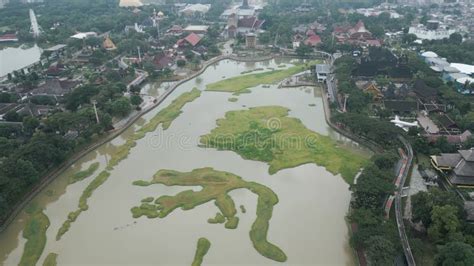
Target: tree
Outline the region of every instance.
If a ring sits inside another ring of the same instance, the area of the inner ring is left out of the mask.
[[[21,116],[16,112],[12,110],[12,111],[7,112],[4,116],[3,115],[4,120],[11,122],[21,122]]]
[[[394,261],[395,252],[396,252],[395,248],[392,242],[388,240],[383,236],[378,235],[370,238],[367,242],[367,252],[368,258],[372,265],[392,265]]]
[[[122,97],[112,102],[111,107],[111,114],[115,116],[123,117],[129,114],[131,110],[130,101],[129,99],[125,97]]]
[[[431,224],[431,213],[433,205],[433,201],[431,196],[430,193],[422,191],[412,196],[412,204],[413,216],[412,221],[415,222],[419,222],[421,221],[425,227],[429,227]]]
[[[177,60],[177,66],[180,67],[184,67],[186,65],[186,61],[181,59],[179,60]]]
[[[314,50],[310,47],[312,46],[305,45],[304,43],[301,43],[299,47],[296,50],[297,55],[301,57],[303,57],[312,52]]]
[[[130,102],[132,105],[139,106],[143,101],[143,99],[138,95],[132,95],[130,98]]]
[[[30,135],[34,133],[35,130],[40,124],[39,120],[37,118],[30,116],[28,116],[23,118],[23,127],[25,132]]]
[[[431,217],[432,223],[428,230],[428,234],[430,238],[437,242],[442,242],[446,240],[450,236],[457,232],[460,228],[460,222],[457,216],[458,210],[454,207],[450,205],[446,205],[444,206],[434,206],[431,213]]]
[[[457,33],[452,33],[449,37],[449,41],[454,44],[458,45],[462,43],[463,38],[461,34]]]
[[[435,259],[436,265],[448,266],[452,265],[461,266],[467,266],[474,265],[474,248],[470,245],[465,243],[459,242],[451,242],[439,248],[439,251]]]

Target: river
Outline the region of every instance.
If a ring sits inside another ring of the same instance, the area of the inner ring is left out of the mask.
[[[32,47],[24,49],[20,47],[16,48],[11,47],[0,50],[0,77],[6,76],[7,74],[12,72],[23,68],[39,61],[41,54],[41,49],[36,45]]]
[[[299,118],[306,127],[321,134],[328,135],[360,153],[368,152],[330,129],[325,120],[320,89],[310,87],[279,89],[274,86],[267,88],[260,86],[252,89],[252,93],[239,95],[237,102],[228,102],[232,94],[203,91],[201,97],[183,107],[183,112],[166,131],[159,129],[138,141],[127,158],[112,170],[109,180],[96,190],[89,200],[89,209],[81,215],[59,242],[55,240],[56,233],[70,211],[75,210],[81,193],[93,177],[71,185],[67,185],[67,176],[81,169],[85,169],[94,162],[100,162],[102,170],[116,147],[160,110],[181,94],[195,87],[204,91],[206,84],[239,75],[243,71],[258,68],[275,68],[283,62],[278,60],[255,63],[247,63],[224,60],[210,67],[201,75],[181,85],[158,107],[146,115],[120,136],[95,151],[76,163],[65,173],[52,182],[33,202],[44,208],[51,224],[47,231],[47,244],[38,264],[42,264],[47,254],[53,252],[58,253],[58,265],[190,265],[194,256],[197,238],[207,237],[213,244],[204,259],[204,265],[244,264],[249,265],[274,265],[278,263],[261,256],[253,247],[249,237],[249,231],[256,216],[257,196],[247,190],[236,190],[229,193],[237,205],[244,205],[247,210],[245,214],[238,212],[240,220],[237,230],[225,229],[223,225],[208,224],[207,219],[214,216],[218,210],[213,203],[208,203],[187,211],[177,210],[162,219],[132,218],[130,209],[147,196],[174,195],[189,188],[157,185],[146,187],[132,186],[132,181],[140,179],[149,180],[158,169],[169,169],[186,172],[197,168],[208,167],[238,175],[247,181],[254,181],[268,187],[278,195],[280,201],[274,208],[267,239],[281,248],[289,258],[283,265],[354,265],[353,257],[348,242],[348,229],[345,219],[350,199],[349,185],[341,178],[314,164],[308,164],[280,171],[273,175],[268,175],[268,166],[262,162],[246,160],[233,152],[198,147],[199,136],[209,133],[216,125],[216,120],[223,117],[227,111],[244,109],[255,106],[280,105],[290,109],[290,116]],[[5,265],[17,265],[21,257],[25,240],[21,235],[28,214],[22,212],[16,219],[0,236],[0,260]],[[151,94],[163,92],[159,87],[148,86],[146,91]]]

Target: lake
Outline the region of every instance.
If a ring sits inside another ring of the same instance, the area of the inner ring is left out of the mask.
[[[224,117],[226,112],[260,106],[277,105],[291,109],[289,116],[299,118],[306,127],[323,135],[327,135],[360,154],[369,154],[366,150],[335,132],[325,122],[320,88],[307,87],[278,89],[276,85],[254,87],[251,93],[239,95],[237,103],[227,101],[232,95],[228,93],[204,91],[207,84],[238,75],[242,72],[258,68],[276,68],[284,64],[290,65],[288,61],[276,60],[254,63],[247,63],[224,60],[208,68],[203,74],[181,85],[158,107],[143,117],[120,136],[80,160],[54,181],[34,199],[33,203],[43,208],[51,223],[46,233],[48,242],[38,264],[42,264],[49,252],[58,253],[57,265],[172,265],[190,265],[193,259],[198,238],[205,237],[211,241],[212,245],[202,265],[225,265],[229,263],[245,265],[354,265],[354,260],[349,244],[348,227],[345,220],[351,196],[348,185],[340,176],[329,173],[325,168],[312,164],[306,164],[269,175],[267,163],[244,159],[234,152],[198,147],[199,137],[208,133],[216,126],[216,120]],[[168,169],[187,172],[204,167],[209,167],[241,176],[244,180],[257,182],[273,190],[279,196],[279,202],[274,208],[267,239],[281,248],[288,257],[287,263],[279,263],[264,257],[255,250],[249,237],[249,232],[256,215],[257,196],[247,190],[239,189],[229,193],[237,206],[244,205],[247,213],[237,212],[240,219],[238,228],[233,230],[225,229],[223,225],[207,223],[207,219],[213,217],[218,210],[214,203],[210,202],[186,211],[178,209],[163,219],[133,218],[130,209],[138,204],[141,199],[151,196],[173,195],[190,187],[170,187],[159,185],[144,187],[133,186],[132,182],[139,179],[150,180],[155,172],[161,169]],[[61,240],[55,241],[56,233],[70,211],[75,211],[82,192],[95,176],[68,186],[68,176],[97,162],[101,164],[96,174],[104,168],[114,152],[132,134],[182,93],[190,91],[195,87],[203,91],[199,98],[185,105],[180,116],[176,118],[167,130],[158,129],[139,140],[126,159],[113,169],[110,178],[88,199],[89,209],[81,214]],[[20,260],[26,240],[21,235],[28,215],[23,211],[16,219],[0,236],[0,260],[6,265],[17,265]],[[161,94],[163,89],[158,86],[149,85],[145,91],[151,94]]]

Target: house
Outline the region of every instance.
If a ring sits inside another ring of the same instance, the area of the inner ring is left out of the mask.
[[[259,20],[256,16],[252,16],[240,18],[235,14],[233,14],[228,17],[226,29],[228,39],[229,38],[235,38],[239,34],[246,35],[244,34],[259,32],[262,26],[265,22],[265,20]]]
[[[473,135],[472,134],[469,130],[467,130],[461,134],[454,134],[447,135],[437,134],[433,134],[425,135],[426,139],[431,143],[435,143],[439,138],[445,137],[448,143],[453,144],[460,144],[465,142],[470,139]]]
[[[458,153],[443,153],[439,156],[431,156],[431,163],[435,169],[448,174],[451,183],[457,185],[466,185],[470,186],[474,185],[474,148],[467,150],[459,150]]]
[[[314,47],[320,44],[321,42],[321,37],[315,34],[314,35],[310,35],[304,42],[305,45]]]
[[[370,46],[374,46],[378,47],[382,45],[381,41],[373,37],[371,32],[367,30],[363,21],[359,21],[354,27],[346,26],[341,26],[335,27],[333,31],[333,35],[339,43],[345,43],[349,44],[365,46],[369,47]]]
[[[19,40],[16,34],[2,34],[4,35],[0,35],[0,42],[18,42]]]
[[[173,25],[170,29],[167,30],[167,34],[178,36],[182,34],[183,32],[183,28],[181,26],[177,25]]]
[[[46,72],[46,75],[49,77],[56,77],[62,74],[66,70],[66,66],[63,64],[59,62],[53,62],[48,68]]]
[[[74,88],[76,88],[80,83],[81,82],[71,80],[49,79],[47,79],[45,83],[34,89],[29,92],[32,96],[39,95],[44,95],[48,96],[61,97],[68,93],[72,92]]]
[[[176,44],[178,48],[182,48],[189,45],[193,47],[194,47],[200,42],[202,38],[198,35],[194,33],[189,34],[189,35],[182,39],[178,40]]]
[[[418,111],[419,107],[418,102],[416,101],[396,100],[386,100],[382,102],[385,108],[385,109],[389,110],[398,115],[410,115]]]
[[[414,90],[413,90],[419,99],[423,102],[432,102],[437,100],[438,96],[437,90],[433,88],[426,85],[424,81],[420,79],[418,79],[417,81],[416,79],[414,86]]]
[[[182,31],[190,33],[203,34],[207,33],[209,26],[203,25],[189,25]]]
[[[301,42],[303,42],[305,37],[300,33],[296,33],[293,37],[292,45],[293,49],[295,49],[299,47],[300,47]]]
[[[163,53],[159,55],[154,56],[153,62],[155,66],[158,70],[163,70],[163,69],[172,67],[174,63],[174,61],[172,57]]]
[[[317,64],[315,67],[316,73],[316,77],[319,83],[320,82],[324,82],[328,79],[327,78],[331,72],[330,67],[330,65],[326,64]]]
[[[382,92],[377,86],[374,82],[367,82],[366,84],[360,85],[356,83],[361,90],[368,94],[371,94],[373,97],[373,101],[375,101],[377,102],[383,99],[384,96]]]
[[[459,128],[455,122],[446,114],[442,114],[442,115],[438,117],[438,125],[441,130],[442,131],[448,133],[455,133],[459,132]]]

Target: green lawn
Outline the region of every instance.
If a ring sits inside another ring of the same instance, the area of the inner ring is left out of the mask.
[[[168,186],[202,186],[202,191],[187,190],[179,193],[173,196],[163,195],[156,199],[154,204],[143,203],[139,206],[133,207],[131,211],[135,218],[143,216],[150,218],[164,218],[176,209],[189,210],[213,200],[220,211],[221,212],[207,222],[218,223],[225,222],[225,227],[231,229],[236,228],[238,223],[237,213],[234,201],[228,194],[231,191],[238,189],[247,189],[258,195],[257,212],[257,217],[253,224],[249,234],[254,247],[260,254],[275,261],[284,262],[287,258],[284,252],[278,247],[267,240],[267,236],[269,224],[274,206],[278,203],[278,198],[276,194],[267,187],[254,182],[247,182],[243,180],[238,176],[227,172],[217,171],[211,168],[201,168],[186,173],[170,170],[161,170],[156,173],[151,181],[135,181],[134,184],[140,186],[148,186],[156,184],[162,184]]]
[[[338,143],[329,137],[321,135],[306,128],[299,119],[288,117],[288,109],[278,106],[269,106],[265,107],[258,107],[240,111],[231,111],[225,114],[225,118],[217,120],[217,127],[208,134],[201,137],[200,141],[203,147],[216,148],[220,150],[231,150],[239,154],[245,159],[267,162],[269,166],[269,173],[273,174],[283,169],[291,168],[308,163],[314,163],[324,167],[333,174],[340,174],[349,184],[353,184],[353,178],[368,161],[368,157],[357,154]]]

